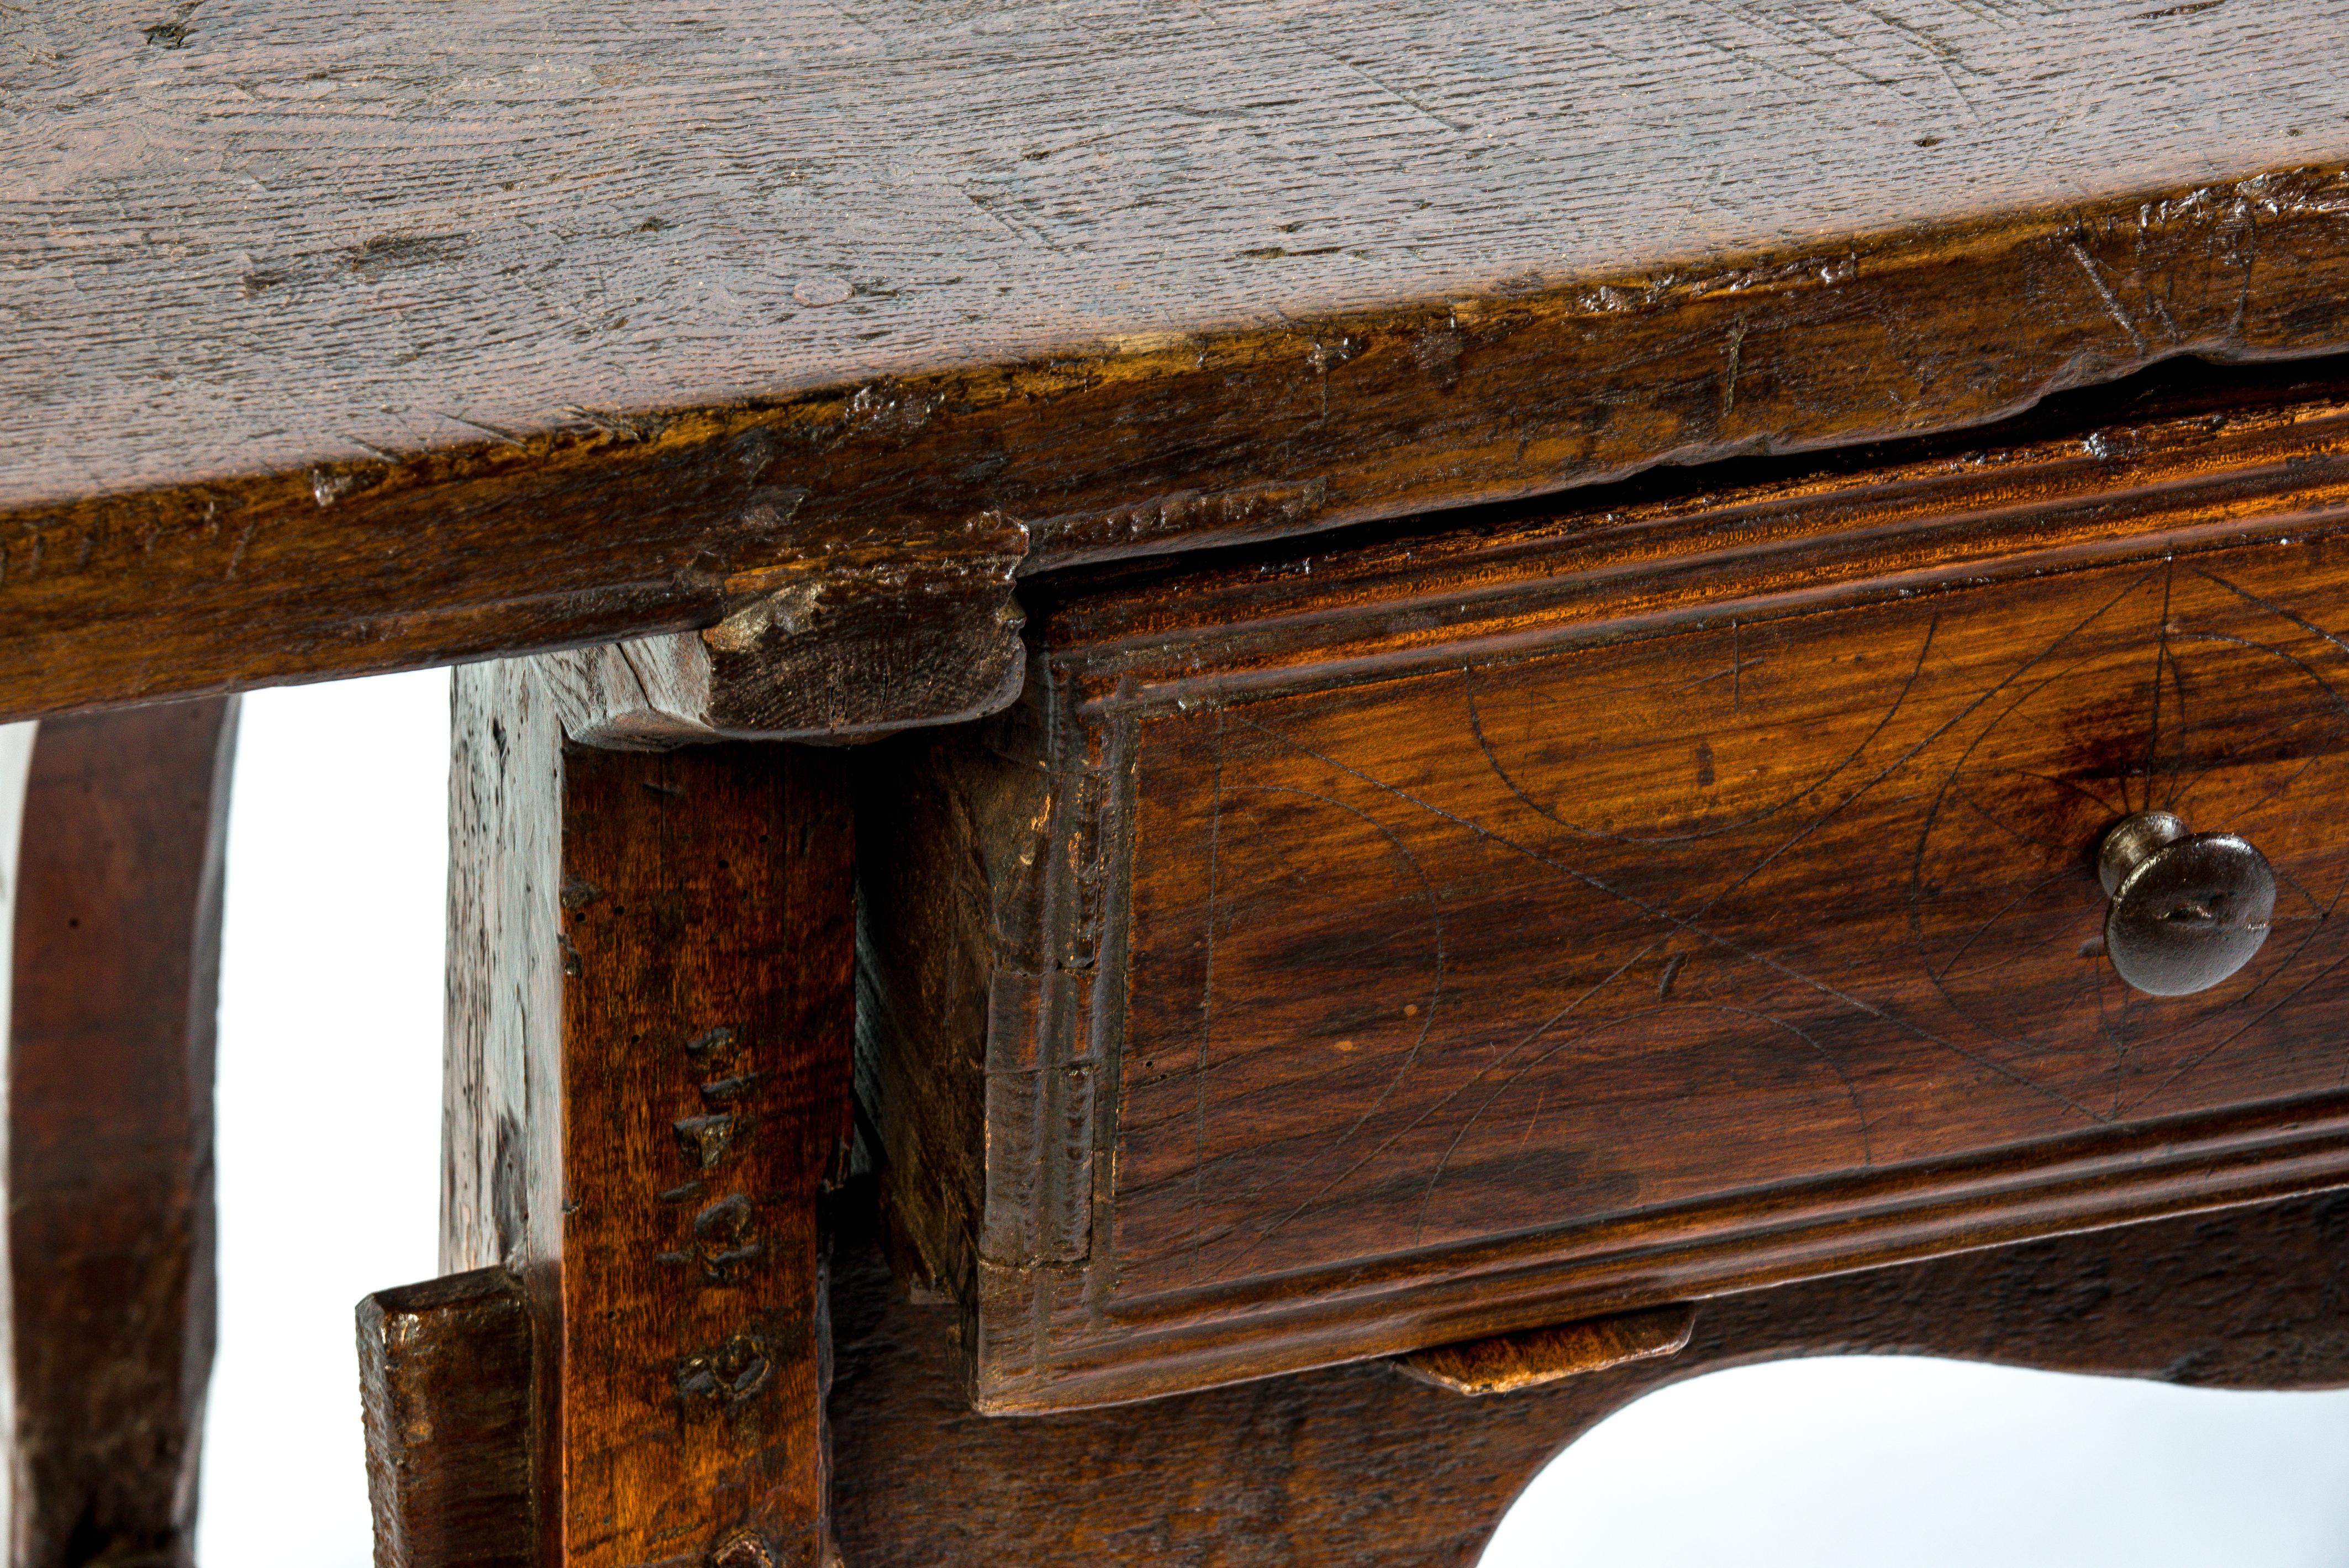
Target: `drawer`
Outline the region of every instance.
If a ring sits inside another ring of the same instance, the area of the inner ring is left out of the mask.
[[[2349,552],[2299,515],[2165,528],[2100,514],[2067,534],[1932,514],[1885,544],[1814,500],[1744,517],[1733,545],[1677,513],[1590,530],[1545,520],[1311,558],[1105,586],[1037,610],[1029,697],[1013,715],[890,757],[895,828],[869,835],[867,905],[895,934],[864,964],[896,1225],[916,1265],[967,1298],[978,1404],[1009,1412],[1122,1399],[2349,1179],[2349,940],[2334,912],[2349,873]],[[2244,968],[2205,992],[2162,999],[2124,984],[2106,952],[2095,846],[2116,820],[2150,807],[2250,840],[2274,868],[2271,934]]]

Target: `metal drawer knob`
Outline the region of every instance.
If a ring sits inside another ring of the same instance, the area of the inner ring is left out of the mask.
[[[2209,989],[2237,972],[2258,952],[2267,938],[2275,900],[2275,877],[2265,857],[2245,839],[2231,834],[2191,834],[2185,821],[2168,812],[2146,811],[2122,818],[2103,837],[2097,854],[2098,876],[2110,900],[2105,928],[2106,953],[2124,982],[2156,996],[2184,996]]]

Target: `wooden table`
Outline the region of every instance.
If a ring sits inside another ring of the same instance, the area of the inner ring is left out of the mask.
[[[2349,1169],[2334,901],[2349,877],[2332,774],[2349,757],[2349,87],[2331,6],[2208,5],[1162,5],[426,7],[193,0],[14,14],[0,28],[0,817],[20,811],[9,1094],[16,1534],[24,1563],[187,1560],[212,1318],[209,1089],[223,813],[239,690],[456,663],[441,1279],[375,1295],[359,1311],[379,1562],[427,1564],[1469,1563],[1523,1480],[1582,1428],[1660,1381],[1763,1357],[1868,1348],[2270,1388],[2343,1381],[2339,1200]],[[2095,855],[2116,820],[2158,809],[2257,849],[2273,912],[2201,890],[2162,915],[2254,933],[2241,968],[2174,998],[2131,984]]]

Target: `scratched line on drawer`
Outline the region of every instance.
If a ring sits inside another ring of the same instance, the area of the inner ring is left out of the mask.
[[[2331,842],[2327,803],[2349,794],[2349,643],[2323,625],[2349,610],[2349,591],[2297,552],[2265,549],[2197,562],[2100,568],[2013,587],[1444,670],[1147,719],[1140,749],[1133,941],[1112,1223],[1122,1293],[1212,1281],[1597,1219],[1845,1171],[1868,1171],[2214,1106],[2349,1086],[2339,1033],[2291,1021],[2330,1006],[2345,950],[2333,915],[2349,883],[2349,845]],[[2206,996],[2162,1002],[2124,992],[2095,949],[2102,900],[2085,856],[2106,823],[2147,803],[2255,837],[2279,870],[2278,936],[2243,974]],[[1186,990],[1191,1027],[1216,1042],[1170,1073],[1163,1031]],[[1212,888],[1185,880],[1193,839],[1216,846]],[[1180,1189],[1177,1229],[1158,1195]]]

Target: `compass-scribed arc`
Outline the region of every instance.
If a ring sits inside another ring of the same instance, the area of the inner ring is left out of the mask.
[[[1546,820],[1575,836],[1593,841],[1658,847],[1720,837],[1759,825],[1816,795],[1857,763],[1907,705],[1931,645],[1934,628],[1930,622],[1920,639],[1915,659],[1900,670],[1899,687],[1884,701],[1874,722],[1847,750],[1821,761],[1745,809],[1683,831],[1627,832],[1592,826],[1563,813],[1554,801],[1570,791],[1573,769],[1545,768],[1553,784],[1548,803],[1537,798],[1520,781],[1525,769],[1505,763],[1485,715],[1493,698],[1481,695],[1476,667],[1461,667],[1467,726],[1489,770],[1512,797]],[[1805,715],[1788,711],[1790,700],[1756,699],[1741,680],[1727,712],[1702,717],[1679,713],[1679,727],[1642,731],[1637,749],[1641,753],[1685,751],[1693,760],[1691,777],[1698,789],[1713,790],[1732,765],[1723,760],[1733,745],[1751,754],[1773,755],[1778,749],[1768,737],[1800,726]],[[1823,722],[1867,708],[1840,682],[1812,680],[1793,688],[1827,693],[1826,711],[1807,716]],[[1762,663],[1735,654],[1739,674]],[[1819,639],[1818,652],[1835,649],[1840,642],[1832,637]]]

